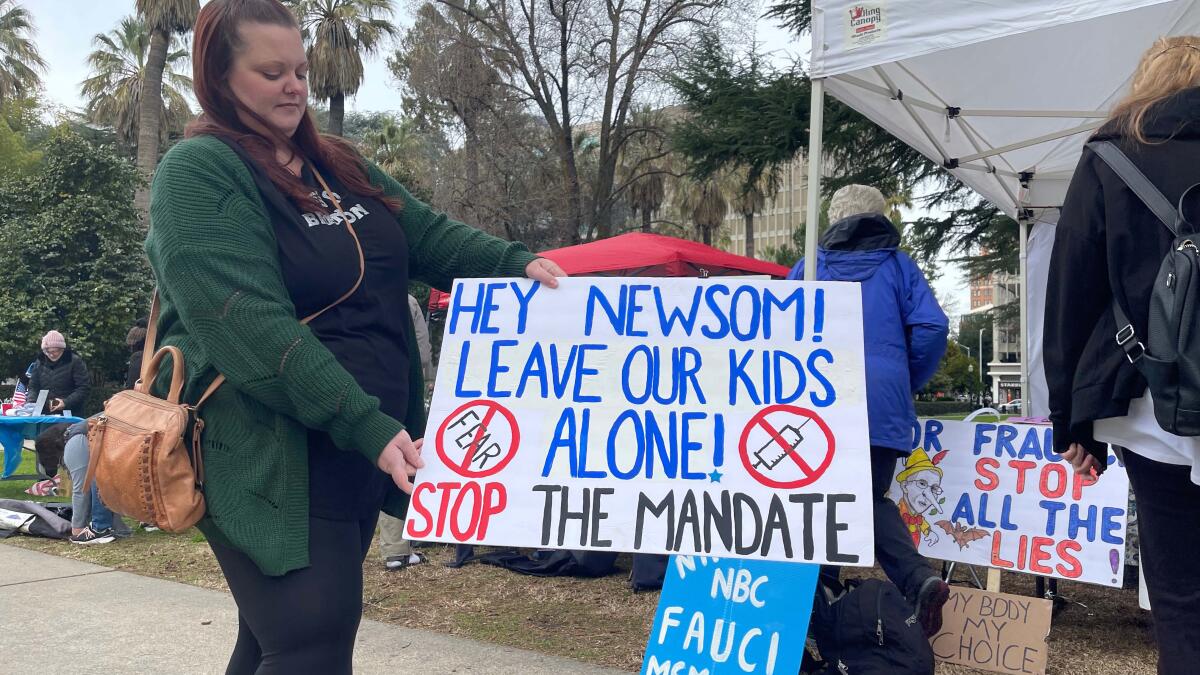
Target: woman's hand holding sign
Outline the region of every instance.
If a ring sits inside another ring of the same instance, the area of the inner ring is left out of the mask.
[[[553,289],[558,287],[557,277],[564,277],[568,276],[556,262],[543,258],[538,258],[528,264],[525,269],[525,274],[527,278],[537,281],[548,287]]]
[[[396,435],[385,447],[377,461],[377,465],[381,470],[390,475],[397,486],[405,492],[411,494],[413,488],[411,477],[415,475],[417,469],[424,467],[424,462],[420,457],[424,439],[412,440],[407,430]]]
[[[1082,445],[1076,443],[1072,443],[1067,450],[1062,454],[1062,458],[1069,462],[1077,475],[1084,476],[1092,476],[1094,471],[1096,476],[1103,472],[1104,468]]]

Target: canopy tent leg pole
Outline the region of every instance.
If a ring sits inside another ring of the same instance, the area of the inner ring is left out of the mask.
[[[1020,326],[1020,372],[1021,412],[1023,416],[1028,417],[1031,413],[1031,403],[1029,395],[1029,375],[1030,347],[1029,342],[1028,291],[1028,241],[1030,225],[1030,212],[1026,209],[1022,208],[1018,215],[1019,233],[1019,296]]]
[[[1030,414],[1028,358],[1029,354],[1028,341],[1029,328],[1028,323],[1028,309],[1026,295],[1028,273],[1027,262],[1027,245],[1029,225],[1028,212],[1024,208],[1019,213],[1018,221],[1019,229],[1019,281],[1018,290],[1020,349],[1020,370],[1021,414],[1026,417]],[[987,575],[987,590],[997,592],[1001,590],[1000,569],[990,568]]]
[[[816,279],[817,249],[820,221],[820,210],[823,140],[824,78],[818,78],[811,81],[809,142],[808,147],[807,206],[805,223],[804,270],[804,279],[811,281]]]
[[[1022,207],[1018,214],[1019,238],[1019,269],[1020,353],[1020,373],[1021,411],[1023,417],[1030,417],[1032,413],[1030,391],[1030,363],[1032,351],[1029,341],[1030,331],[1028,312],[1029,308],[1028,297],[1029,288],[1028,247],[1032,212]]]

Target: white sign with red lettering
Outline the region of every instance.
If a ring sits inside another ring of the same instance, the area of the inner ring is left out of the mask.
[[[889,496],[896,501],[914,543],[924,556],[1014,571],[1119,587],[1123,577],[1129,482],[1123,466],[1111,455],[1107,469],[1100,478],[1076,476],[1069,465],[1052,451],[1052,430],[1050,426],[920,419],[913,454],[900,461]]]

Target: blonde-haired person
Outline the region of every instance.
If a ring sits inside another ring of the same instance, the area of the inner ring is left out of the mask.
[[[1046,313],[1045,358],[1056,449],[1081,473],[1104,472],[1109,444],[1126,449],[1122,456],[1138,503],[1142,561],[1152,607],[1159,658],[1158,672],[1167,675],[1194,673],[1200,660],[1200,566],[1200,438],[1182,438],[1166,432],[1156,422],[1146,382],[1115,341],[1118,330],[1111,305],[1116,299],[1141,335],[1145,335],[1151,291],[1161,261],[1173,242],[1170,233],[1118,176],[1090,149],[1085,147],[1062,209],[1051,265]],[[1161,38],[1141,59],[1128,94],[1092,139],[1113,141],[1173,204],[1200,178],[1200,37]]]

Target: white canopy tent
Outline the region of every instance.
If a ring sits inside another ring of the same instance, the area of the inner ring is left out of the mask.
[[[1022,289],[1029,289],[1026,245],[1029,227],[1036,222],[1054,224],[1084,142],[1124,92],[1140,56],[1159,35],[1200,34],[1200,4],[1192,0],[879,0],[869,1],[813,0],[813,44],[810,72],[813,82],[809,175],[816,189],[809,189],[808,223],[818,222],[823,95],[827,91],[942,166],[1020,223]],[[1027,357],[1023,358],[1022,393],[1029,415],[1029,343],[1028,293],[1022,292],[1021,321]],[[806,251],[816,250],[816,227],[807,229]]]

